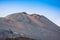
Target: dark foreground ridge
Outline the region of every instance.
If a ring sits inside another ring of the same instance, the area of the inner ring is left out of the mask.
[[[18,37],[14,38],[7,38],[4,40],[35,40],[35,39],[23,37]]]
[[[15,13],[2,18],[0,16],[0,40],[60,40],[60,27],[59,27],[54,23],[49,20],[49,19],[44,16],[36,14],[28,14],[25,12],[21,12],[19,13]]]

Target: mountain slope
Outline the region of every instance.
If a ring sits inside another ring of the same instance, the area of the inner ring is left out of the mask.
[[[7,30],[11,29],[14,33],[20,34],[22,37],[26,37],[38,40],[42,39],[40,40],[60,40],[59,36],[60,38],[60,27],[59,27],[55,24],[45,17],[41,15],[33,14],[30,15],[24,12],[20,12],[22,13],[17,13],[9,15],[3,18],[0,18],[0,29],[2,29],[3,31],[3,29]]]

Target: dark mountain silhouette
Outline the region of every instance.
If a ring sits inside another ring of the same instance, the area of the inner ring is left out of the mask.
[[[36,14],[28,14],[24,12],[20,12],[22,13],[15,13],[7,16],[3,18],[0,17],[0,29],[5,31],[6,30],[14,33],[12,33],[12,34],[16,36],[16,37],[20,37],[18,36],[22,37],[26,37],[38,40],[60,40],[60,27],[59,27],[54,23],[49,20],[49,19],[44,16]],[[1,34],[2,32],[3,31],[0,31]],[[12,31],[9,30],[10,28],[11,30]],[[5,36],[7,34],[6,32]],[[9,32],[8,31],[8,33],[9,33]],[[4,34],[2,34],[2,35],[3,35]],[[9,37],[9,34],[8,35]],[[14,36],[13,35],[13,37],[14,37]],[[10,34],[11,34],[11,33],[10,33]]]

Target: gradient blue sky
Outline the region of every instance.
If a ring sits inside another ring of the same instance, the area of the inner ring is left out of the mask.
[[[9,14],[10,14],[18,12],[26,12],[30,14],[35,13],[40,15],[44,15],[46,17],[59,26],[60,26],[60,0],[0,0],[0,17],[3,17]]]

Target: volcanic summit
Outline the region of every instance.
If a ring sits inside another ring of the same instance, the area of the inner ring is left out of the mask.
[[[2,39],[2,40],[8,36],[10,38],[13,37],[13,38],[16,38],[16,37],[27,37],[27,38],[31,38],[36,40],[60,40],[60,27],[58,27],[56,24],[49,20],[49,19],[42,15],[38,15],[38,14],[28,14],[26,12],[14,13],[5,17],[0,17],[0,39]],[[14,35],[16,35],[14,36]],[[3,39],[2,38],[3,38]]]

